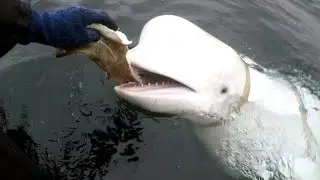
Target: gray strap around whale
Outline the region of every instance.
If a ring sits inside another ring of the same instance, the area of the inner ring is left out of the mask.
[[[247,102],[248,102],[248,99],[250,94],[251,84],[251,80],[250,71],[247,63],[241,58],[241,59],[243,62],[245,68],[246,76],[245,84],[244,86],[243,93],[240,100],[239,109]]]
[[[295,85],[292,85],[291,87],[295,93],[297,102],[298,102],[299,106],[300,117],[302,121],[303,129],[304,132],[306,137],[306,141],[307,149],[305,153],[307,157],[309,157],[315,160],[314,153],[320,153],[318,152],[312,152],[312,148],[311,146],[312,142],[317,148],[318,146],[318,144],[310,127],[309,128],[308,120],[307,116],[308,112],[301,98],[301,95]]]

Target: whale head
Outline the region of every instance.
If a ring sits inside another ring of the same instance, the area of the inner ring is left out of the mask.
[[[116,93],[123,99],[145,110],[156,113],[161,113],[184,116],[184,115],[201,113],[227,115],[231,106],[240,102],[243,97],[248,95],[246,87],[248,69],[236,51],[229,46],[186,19],[173,15],[164,15],[153,18],[143,26],[138,45],[128,51],[127,55],[127,59],[132,69],[140,78],[142,83],[133,83],[123,84],[115,87]]]

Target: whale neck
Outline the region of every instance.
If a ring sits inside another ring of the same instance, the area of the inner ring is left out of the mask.
[[[297,94],[293,90],[291,84],[280,77],[272,77],[254,68],[250,67],[250,79],[251,81],[250,94],[248,98],[248,102],[255,103],[267,110],[280,114],[296,114],[299,110],[299,105],[297,101]],[[286,106],[283,106],[280,102],[286,102]]]

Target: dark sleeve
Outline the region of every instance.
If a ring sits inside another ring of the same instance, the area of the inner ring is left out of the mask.
[[[1,158],[0,165],[0,179],[3,180],[43,180],[41,179],[51,180],[50,176],[45,176],[30,158],[18,147],[14,141],[1,130],[0,131],[0,160]]]
[[[4,55],[9,51],[17,44],[21,44],[25,45],[29,43],[27,39],[28,31],[28,26],[31,16],[31,7],[29,3],[25,1],[15,0],[1,0],[0,3],[0,40],[1,38],[0,45],[0,58]]]

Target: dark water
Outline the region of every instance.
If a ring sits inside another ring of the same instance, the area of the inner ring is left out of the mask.
[[[157,121],[133,110],[124,105],[118,100],[113,91],[113,82],[107,81],[105,76],[95,64],[84,57],[75,56],[58,59],[54,58],[52,48],[34,44],[24,47],[18,46],[0,62],[0,78],[1,82],[0,95],[1,103],[0,113],[1,121],[0,125],[16,142],[40,168],[46,171],[53,177],[64,179],[98,179],[135,180],[164,179],[187,180],[200,179],[204,180],[221,179],[229,179],[219,171],[219,167],[211,160],[186,124],[172,120],[166,121]],[[319,11],[320,5],[318,1],[278,0],[273,1],[225,0],[89,0],[84,1],[60,0],[34,1],[34,7],[40,9],[55,9],[69,4],[78,3],[84,4],[90,7],[107,9],[111,16],[115,18],[121,28],[131,40],[137,41],[142,27],[149,19],[155,16],[168,13],[182,16],[190,20],[244,54],[248,55],[267,67],[289,72],[293,69],[298,69],[319,82],[320,78],[319,70],[320,66],[320,36]]]

